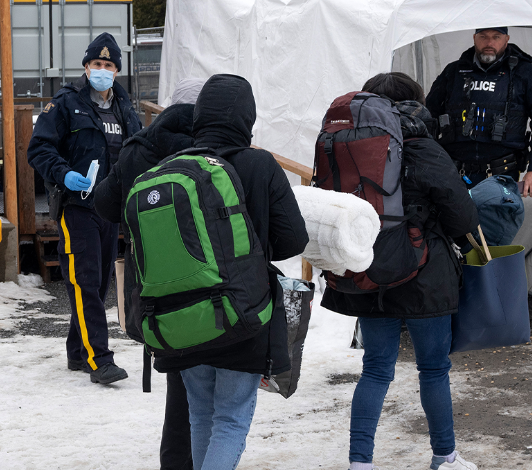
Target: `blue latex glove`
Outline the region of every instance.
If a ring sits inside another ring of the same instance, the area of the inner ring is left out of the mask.
[[[66,175],[64,181],[65,186],[69,189],[73,191],[87,191],[91,184],[90,180],[79,173],[74,171],[69,171]]]

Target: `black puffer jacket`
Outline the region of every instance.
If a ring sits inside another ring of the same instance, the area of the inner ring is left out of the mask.
[[[120,222],[125,236],[126,245],[125,254],[125,270],[124,274],[125,308],[126,312],[131,312],[131,293],[135,285],[135,270],[131,253],[129,237],[129,231],[124,219],[124,210],[127,197],[136,177],[150,169],[166,157],[193,145],[192,130],[192,125],[194,105],[188,104],[177,104],[169,107],[162,112],[151,125],[137,133],[126,141],[118,157],[118,161],[112,168],[109,174],[96,188],[94,194],[95,209],[101,217],[114,223]],[[126,315],[128,335],[138,341],[142,342],[142,338],[135,325],[131,315]]]
[[[404,141],[404,152],[405,177],[403,181],[403,204],[425,206],[432,208],[429,217],[413,219],[412,223],[422,227],[433,227],[426,235],[428,246],[428,259],[426,264],[414,279],[400,286],[387,290],[383,299],[383,311],[379,311],[378,294],[345,294],[327,288],[323,297],[322,306],[342,314],[365,317],[424,318],[451,314],[457,312],[459,284],[461,269],[446,237],[459,237],[475,229],[478,224],[477,210],[450,157],[441,146],[432,139],[425,124],[432,121],[429,111],[417,102],[408,101],[396,104],[401,113],[401,125]]]
[[[252,136],[251,131],[256,117],[255,102],[250,84],[243,78],[231,75],[215,75],[208,80],[201,92],[195,107],[193,131],[196,147],[211,147],[221,155],[229,150],[234,153],[223,157],[233,165],[241,180],[245,192],[247,209],[264,252],[270,260],[283,260],[301,253],[309,241],[304,222],[284,171],[269,152],[249,148]],[[273,286],[271,277],[272,291],[277,287],[280,294],[274,298],[274,309],[271,321],[253,338],[227,347],[200,352],[177,358],[157,358],[154,367],[161,372],[186,369],[200,364],[253,373],[265,373],[269,334],[274,374],[290,369],[290,364],[287,351],[287,337],[285,311],[282,302],[282,290],[277,284]]]

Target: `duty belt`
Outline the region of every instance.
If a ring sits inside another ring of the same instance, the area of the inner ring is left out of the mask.
[[[492,160],[489,162],[463,162],[456,160],[453,161],[459,172],[462,176],[466,174],[477,173],[486,173],[486,177],[503,174],[517,169],[517,161],[514,153]]]

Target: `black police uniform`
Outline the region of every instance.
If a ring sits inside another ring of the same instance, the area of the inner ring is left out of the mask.
[[[524,171],[529,157],[528,147],[527,122],[532,113],[532,57],[513,44],[508,44],[505,53],[501,59],[490,66],[482,64],[482,68],[475,60],[475,48],[473,47],[464,52],[459,60],[448,65],[435,81],[426,99],[426,104],[433,117],[439,120],[438,140],[453,159],[459,171],[469,177],[474,185],[491,174],[507,174],[518,180],[519,171]]]
[[[113,360],[113,354],[108,347],[108,334],[104,303],[114,266],[117,248],[118,226],[99,217],[93,208],[93,192],[83,199],[79,191],[71,191],[64,187],[65,175],[71,170],[86,176],[92,160],[97,160],[100,165],[96,180],[96,185],[108,174],[112,165],[117,159],[123,140],[140,130],[142,126],[125,90],[114,81],[112,104],[109,109],[101,109],[91,100],[91,87],[85,74],[76,83],[67,85],[58,92],[40,115],[36,123],[28,150],[28,162],[48,182],[57,184],[65,190],[66,196],[62,213],[57,221],[60,240],[58,246],[61,268],[71,303],[72,313],[70,329],[67,341],[67,355],[70,360],[85,360],[93,371]]]

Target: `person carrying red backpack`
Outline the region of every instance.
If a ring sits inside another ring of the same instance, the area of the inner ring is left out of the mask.
[[[421,211],[409,219],[409,224],[420,227],[428,248],[427,260],[414,277],[382,293],[378,291],[356,293],[336,290],[328,283],[321,305],[338,313],[359,317],[364,343],[363,371],[354,393],[351,413],[350,470],[369,470],[373,468],[374,439],[384,400],[390,383],[394,377],[395,364],[398,356],[401,327],[405,321],[414,345],[420,385],[420,397],[429,425],[430,441],[434,455],[430,466],[431,470],[477,470],[476,465],[463,460],[455,450],[449,371],[452,365],[448,356],[451,344],[451,315],[458,310],[458,294],[461,269],[447,237],[461,237],[478,226],[477,210],[448,155],[428,132],[433,119],[424,105],[425,100],[422,88],[407,75],[400,73],[388,73],[374,76],[363,86],[363,91],[380,95],[392,100],[400,113],[401,130],[403,135],[402,192],[404,207],[427,207],[429,211]]]

